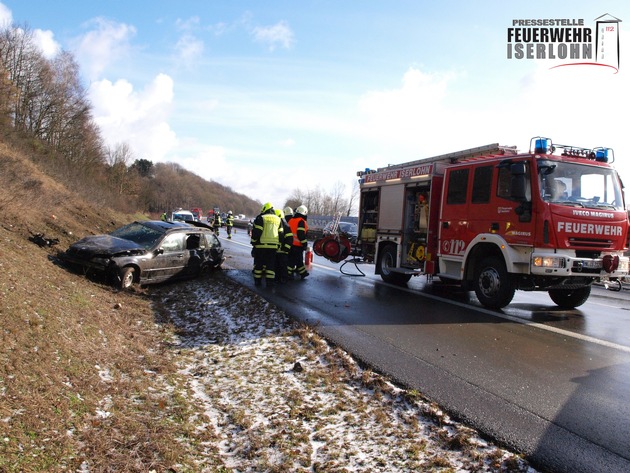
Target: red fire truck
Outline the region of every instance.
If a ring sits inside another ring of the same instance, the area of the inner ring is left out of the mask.
[[[628,275],[629,259],[623,255],[629,244],[629,222],[620,178],[612,166],[614,154],[611,148],[590,149],[554,144],[550,138],[535,137],[531,139],[529,152],[519,154],[516,148],[494,144],[373,170],[367,169],[358,173],[360,185],[359,240],[354,252],[375,265],[375,272],[389,283],[405,283],[414,275],[434,275],[446,282],[457,283],[467,290],[474,290],[480,302],[488,308],[502,308],[510,303],[516,290],[547,291],[554,302],[564,308],[574,308],[584,303],[590,295],[591,284],[601,276],[614,280]]]
[[[193,214],[196,221],[201,221],[201,220],[203,216],[203,212],[201,208],[192,208],[191,211]]]

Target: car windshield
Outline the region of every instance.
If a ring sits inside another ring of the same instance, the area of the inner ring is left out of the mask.
[[[623,204],[621,190],[616,174],[613,169],[556,161],[547,160],[538,162],[539,174],[539,183],[543,200],[550,202],[583,207],[598,208],[623,209]]]
[[[145,248],[148,249],[155,245],[158,240],[164,233],[137,222],[134,222],[118,229],[110,233],[112,236],[132,241]]]
[[[339,231],[346,233],[356,233],[357,231],[357,225],[353,223],[340,222],[339,227]]]

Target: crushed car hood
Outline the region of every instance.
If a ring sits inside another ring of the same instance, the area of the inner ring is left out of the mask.
[[[71,245],[70,249],[84,253],[90,253],[110,256],[123,253],[129,254],[133,253],[140,254],[146,251],[142,246],[132,241],[108,235],[88,236]]]

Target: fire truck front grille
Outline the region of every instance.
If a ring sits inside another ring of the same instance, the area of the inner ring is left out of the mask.
[[[613,244],[612,240],[593,239],[587,238],[569,238],[569,244],[573,247],[589,248],[598,249],[607,249],[612,248]]]

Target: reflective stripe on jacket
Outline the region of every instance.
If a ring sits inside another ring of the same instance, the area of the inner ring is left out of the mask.
[[[307,237],[308,225],[304,218],[297,216],[293,216],[288,222],[293,234],[293,246],[305,246],[307,243]]]

